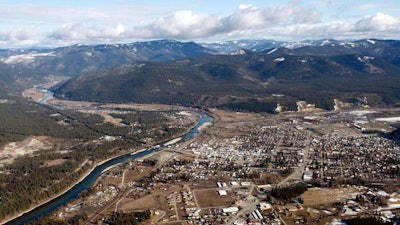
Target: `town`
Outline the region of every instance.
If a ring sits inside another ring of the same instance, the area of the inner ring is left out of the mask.
[[[160,150],[144,158],[131,160],[107,170],[93,188],[66,206],[53,213],[53,217],[60,219],[73,218],[83,213],[85,223],[108,223],[108,216],[114,212],[120,211],[127,212],[149,210],[153,213],[149,224],[342,224],[341,221],[355,217],[373,217],[384,222],[398,222],[400,213],[399,169],[400,149],[398,140],[387,134],[394,131],[400,110],[370,110],[322,112],[290,112],[277,115],[231,112],[213,109],[210,114],[214,117],[213,125],[203,129],[194,139],[160,146]]]

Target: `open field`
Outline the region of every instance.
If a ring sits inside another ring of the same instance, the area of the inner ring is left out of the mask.
[[[39,86],[34,86],[34,87],[26,89],[22,92],[22,95],[23,97],[32,99],[34,101],[38,101],[43,97],[45,96],[46,92],[42,90],[37,90],[39,89],[35,88]],[[47,81],[47,82],[41,85],[43,88],[48,89],[57,84],[68,79],[69,79],[69,77],[59,76],[53,76],[51,75],[46,77]]]
[[[30,88],[32,89],[27,89],[22,92],[22,95],[23,97],[32,99],[32,100],[37,102],[38,101],[45,96],[46,92],[44,91],[37,90],[36,88]]]
[[[221,196],[218,194],[216,189],[207,189],[205,190],[197,190],[193,191],[194,194],[198,202],[199,206],[199,207],[203,208],[210,207],[220,207],[230,205],[236,200],[232,197],[232,194],[229,190],[227,196]]]
[[[124,184],[135,181],[142,177],[144,175],[142,174],[147,174],[153,169],[152,167],[144,166],[134,166],[136,167],[132,170],[126,170],[124,173],[123,178],[124,178],[123,182]]]
[[[236,127],[245,125],[252,122],[265,120],[265,117],[259,114],[255,113],[245,113],[215,109],[209,110],[214,114],[215,120],[213,126],[213,130],[219,131],[215,134],[220,138],[229,138],[237,136],[245,136],[248,132],[239,131]]]
[[[64,100],[54,99],[54,98],[47,101],[51,104],[56,105],[63,105],[71,107],[84,107],[82,106],[89,107],[100,106],[103,108],[116,108],[136,110],[149,111],[155,111],[176,110],[185,110],[188,108],[181,106],[177,106],[158,104],[140,104],[134,103],[120,104],[106,103],[92,102],[78,101]]]
[[[167,197],[174,192],[181,190],[181,187],[177,186],[171,186],[167,191],[161,190],[159,190],[155,191],[148,195],[146,195],[140,198],[135,199],[131,196],[129,196],[121,201],[119,204],[119,209],[126,212],[145,209],[158,209],[164,211],[170,211],[170,206],[169,206],[167,201]]]
[[[0,166],[3,164],[10,163],[17,157],[22,156],[27,154],[31,154],[37,151],[42,150],[49,149],[53,147],[53,143],[50,140],[50,138],[43,136],[33,136],[27,138],[22,141],[16,142],[11,142],[3,146],[0,146]]]
[[[311,188],[309,189],[304,193],[300,196],[304,201],[304,206],[309,206],[321,204],[331,204],[333,203],[342,201],[349,198],[353,197],[357,194],[357,190],[355,188],[349,187],[345,187],[347,188],[337,188],[333,189],[323,188]]]
[[[212,113],[218,115],[221,122],[237,122],[239,121],[244,122],[260,120],[264,117],[257,113],[252,113],[248,112],[246,113],[230,111],[215,109],[211,109]]]

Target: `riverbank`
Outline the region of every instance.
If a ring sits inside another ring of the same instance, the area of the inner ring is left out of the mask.
[[[56,195],[24,211],[19,214],[9,218],[1,222],[0,224],[20,224],[25,223],[38,218],[53,211],[60,206],[64,204],[72,199],[76,198],[78,194],[92,185],[99,176],[98,170],[101,169],[101,171],[113,164],[118,163],[125,160],[129,157],[134,157],[134,159],[148,155],[159,150],[159,148],[153,146],[153,147],[145,149],[141,149],[134,152],[125,151],[125,152],[97,163],[89,170],[68,188]],[[179,137],[192,138],[193,134],[197,132],[199,127],[204,123],[213,119],[205,115],[200,114],[195,125],[186,132]],[[175,139],[180,136],[176,136],[173,138],[160,143],[161,144]],[[63,196],[70,194],[69,196],[63,198]],[[39,207],[43,207],[42,209],[38,209]],[[99,168],[104,165],[104,168]],[[95,173],[92,177],[92,173]],[[84,181],[86,183],[81,183]]]
[[[58,194],[43,201],[34,206],[31,207],[24,211],[20,213],[19,214],[7,219],[4,221],[0,221],[0,224],[2,225],[12,221],[13,220],[24,215],[25,214],[30,212],[36,209],[37,208],[42,206],[52,201],[65,194],[81,182],[86,178],[93,172],[95,168],[111,160],[126,154],[125,152],[124,154],[118,155],[114,157],[104,160],[96,164],[88,171],[75,182],[69,186],[69,187]]]
[[[199,129],[197,130],[201,131],[207,128],[207,127],[212,125],[212,123],[211,122],[207,122],[203,124],[199,127]]]

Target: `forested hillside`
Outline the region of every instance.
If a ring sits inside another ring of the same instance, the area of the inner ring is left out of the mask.
[[[173,125],[177,116],[174,112],[148,112],[134,111],[118,113],[118,109],[113,113],[114,117],[121,118],[121,125],[105,122],[103,117],[97,114],[58,109],[9,95],[0,95],[0,220],[16,214],[57,194],[69,187],[96,163],[107,158],[138,149],[144,148],[148,145],[171,139],[187,131],[193,124],[190,120],[185,124]],[[132,130],[131,123],[138,127],[137,131]],[[24,141],[20,148],[18,148],[20,141]],[[32,143],[38,143],[36,147],[32,147]],[[109,140],[103,137],[113,137]]]
[[[158,41],[138,42],[126,44],[75,45],[64,47],[55,48],[21,49],[0,49],[0,88],[11,92],[15,91],[19,91],[34,84],[40,84],[46,81],[49,76],[64,76],[71,77],[94,72],[100,70],[139,61],[169,61],[187,57],[195,57],[207,55],[216,52],[193,42],[181,42],[170,40],[160,40]]]
[[[54,88],[57,97],[68,99],[107,102],[127,102],[175,104],[199,107],[219,107],[240,110],[274,112],[277,104],[281,104],[286,111],[296,109],[296,101],[304,100],[324,109],[333,109],[335,98],[358,105],[365,104],[376,106],[397,106],[400,102],[400,92],[398,84],[400,79],[399,53],[400,47],[399,42],[383,41],[371,43],[367,41],[360,41],[353,44],[337,44],[318,46],[309,46],[295,49],[281,48],[276,48],[258,52],[240,50],[231,55],[211,55],[168,62],[144,62],[122,66],[92,74],[76,77],[61,85]]]

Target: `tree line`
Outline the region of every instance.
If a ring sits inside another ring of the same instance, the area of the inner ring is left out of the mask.
[[[40,150],[28,155],[22,156],[15,159],[12,164],[6,164],[1,168],[0,179],[0,219],[16,214],[57,194],[69,187],[91,167],[90,163],[82,164],[87,159],[96,162],[118,155],[123,151],[129,149],[137,149],[143,147],[142,137],[153,137],[155,141],[162,141],[184,131],[185,128],[169,128],[172,121],[169,112],[157,113],[140,112],[135,116],[127,116],[128,122],[147,123],[147,126],[142,126],[142,136],[130,135],[127,127],[117,126],[107,123],[102,123],[104,118],[98,115],[56,109],[11,96],[9,103],[0,104],[0,146],[13,141],[19,141],[33,135],[48,136],[55,138],[55,145],[60,141],[61,149]],[[118,136],[114,141],[99,140],[103,135]],[[55,165],[45,163],[53,160],[61,160]],[[153,133],[157,129],[162,133]],[[64,126],[59,122],[64,121]],[[150,126],[151,121],[155,121]]]

